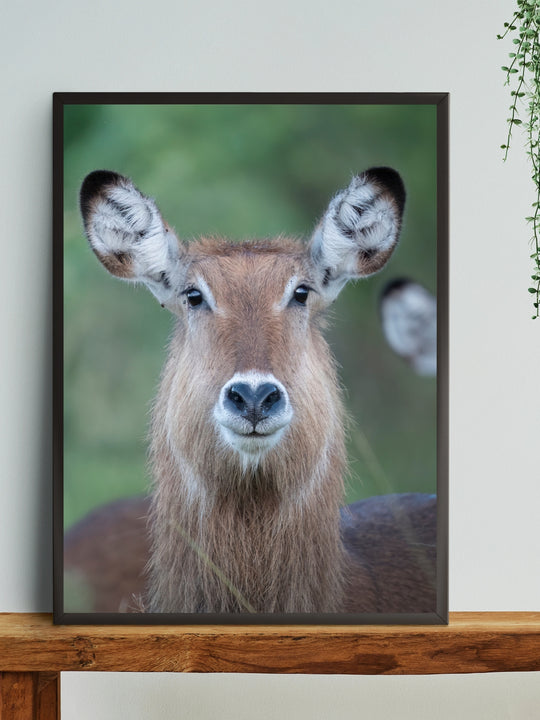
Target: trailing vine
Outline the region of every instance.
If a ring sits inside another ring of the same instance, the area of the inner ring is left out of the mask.
[[[516,126],[523,125],[527,133],[526,145],[532,168],[532,178],[535,188],[534,202],[532,204],[533,214],[525,219],[532,225],[533,232],[531,240],[534,251],[531,255],[534,265],[534,271],[531,277],[533,282],[528,289],[533,296],[533,305],[535,309],[533,319],[540,317],[540,44],[539,40],[540,20],[540,0],[516,0],[517,8],[511,21],[504,24],[505,30],[502,35],[497,35],[498,39],[502,39],[509,35],[513,35],[514,52],[509,53],[510,65],[501,67],[506,76],[505,85],[511,86],[512,103],[510,107],[511,114],[508,120],[508,129],[506,143],[500,146],[504,151],[504,161],[508,157],[513,131]],[[519,116],[519,109],[523,104],[527,110],[525,123]]]

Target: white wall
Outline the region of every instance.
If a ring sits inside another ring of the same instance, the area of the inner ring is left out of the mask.
[[[2,114],[0,190],[3,270],[0,286],[2,409],[0,416],[0,541],[3,548],[0,611],[51,610],[50,492],[51,480],[51,323],[50,319],[51,261],[51,92],[56,91],[186,91],[190,90],[341,91],[447,91],[451,92],[450,391],[450,610],[540,610],[540,558],[538,443],[540,396],[538,377],[540,321],[530,321],[528,229],[524,222],[532,196],[521,138],[517,136],[511,160],[503,166],[499,146],[504,140],[508,96],[500,69],[511,47],[494,39],[513,11],[513,0],[456,0],[446,3],[424,0],[373,2],[338,0],[323,4],[305,0],[206,2],[100,0],[82,5],[66,0],[47,4],[34,0],[6,5],[1,25]],[[490,718],[533,717],[533,704],[540,705],[540,683],[537,674],[480,678],[391,678],[177,677],[153,676],[151,688],[129,675],[121,682],[108,676],[64,677],[65,717],[116,717],[112,698],[107,709],[97,703],[113,696],[126,701],[125,715],[144,709],[134,689],[157,698],[139,717],[288,717],[329,717],[322,711],[333,699],[334,717],[353,717],[355,706],[371,697],[371,718],[391,714],[407,717],[481,717],[480,706]],[[448,710],[436,710],[426,699],[439,692]],[[90,692],[93,704],[81,696]],[[261,708],[265,697],[271,708]]]

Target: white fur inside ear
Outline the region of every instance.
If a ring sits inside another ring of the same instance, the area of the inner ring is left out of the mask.
[[[175,234],[165,225],[154,201],[141,194],[132,184],[123,184],[106,188],[102,195],[98,197],[94,203],[87,227],[87,234],[92,247],[99,256],[123,254],[129,256],[131,264],[131,276],[128,280],[145,283],[161,304],[167,304],[171,301],[173,288],[177,289],[180,281],[179,244]]]
[[[333,284],[333,290],[340,289],[348,280],[363,275],[358,269],[358,257],[363,254],[367,257],[373,257],[379,253],[390,251],[397,242],[400,226],[400,217],[398,209],[390,194],[382,190],[380,186],[369,179],[368,175],[355,176],[348,188],[338,193],[332,200],[323,218],[312,239],[312,256],[317,264],[329,277]]]
[[[106,189],[103,196],[98,197],[93,207],[88,227],[89,239],[98,254],[107,254],[131,251],[133,245],[146,237],[153,237],[162,233],[163,224],[159,212],[151,200],[143,196],[132,186],[114,186]]]

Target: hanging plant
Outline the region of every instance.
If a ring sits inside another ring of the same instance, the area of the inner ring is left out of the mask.
[[[526,142],[527,154],[530,159],[535,192],[532,215],[525,219],[533,226],[532,243],[534,251],[531,255],[534,269],[531,287],[527,288],[533,297],[534,314],[532,319],[537,319],[540,314],[540,136],[540,45],[539,41],[540,19],[540,0],[517,0],[517,8],[511,21],[504,24],[505,32],[497,38],[502,39],[508,35],[513,36],[514,51],[509,53],[510,65],[501,67],[506,76],[505,85],[511,86],[511,103],[506,143],[501,146],[504,151],[504,160],[508,156],[514,128],[521,124],[526,131]],[[525,121],[519,117],[519,109],[524,105],[526,112]]]

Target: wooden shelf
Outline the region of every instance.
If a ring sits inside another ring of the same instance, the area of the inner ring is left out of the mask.
[[[425,674],[515,671],[540,671],[540,613],[451,613],[449,626],[124,626],[54,626],[49,614],[0,614],[0,672],[46,673],[69,671],[232,672],[371,674]]]

